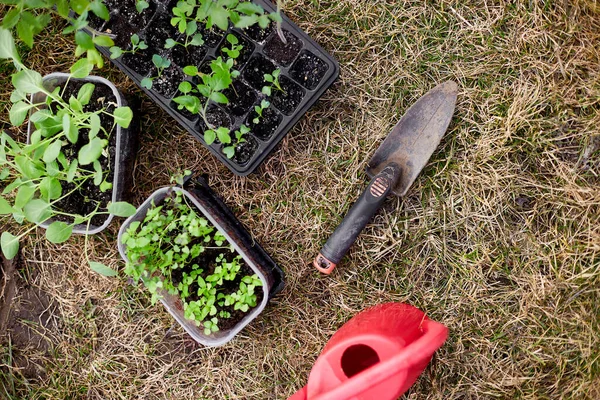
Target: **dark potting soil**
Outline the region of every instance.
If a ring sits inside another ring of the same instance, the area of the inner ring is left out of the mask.
[[[270,34],[273,30],[273,24],[270,24],[267,28],[263,30],[258,24],[256,24],[242,30],[246,35],[255,41],[262,44],[265,40]]]
[[[218,245],[211,238],[211,242],[201,244],[206,248],[204,252],[194,259],[190,260],[188,264],[182,268],[172,270],[171,279],[176,287],[182,280],[183,272],[192,272],[191,265],[198,264],[203,271],[202,276],[204,278],[214,273],[216,266],[215,260],[222,253],[227,262],[231,262],[239,254],[228,249],[215,249],[215,247],[223,247]],[[242,257],[240,270],[233,281],[224,281],[218,290],[219,293],[230,294],[237,292],[243,277],[247,276],[251,276],[255,274]],[[231,314],[231,318],[219,318],[219,329],[223,331],[231,329],[249,313],[252,308],[246,313],[239,310],[234,310],[234,306],[220,306],[216,303],[217,312],[217,316],[220,311],[226,311]],[[199,300],[197,293],[198,287],[196,282],[189,287],[190,296],[185,300],[189,302]],[[261,303],[263,298],[263,291],[261,287],[257,287],[255,291],[257,298],[257,305]],[[175,230],[169,234],[170,240],[166,240],[167,243],[165,247],[169,246],[168,242],[172,242],[180,232]],[[204,216],[192,203],[187,202],[199,216]],[[196,242],[192,241],[189,245],[189,248],[199,241],[204,240],[201,238],[195,238]],[[167,211],[171,208],[170,204],[161,203],[166,207],[162,210]],[[209,221],[209,226],[213,226]]]
[[[255,46],[253,43],[242,35],[232,32],[231,34],[237,38],[239,42],[238,45],[242,46],[239,56],[235,60],[235,64],[238,69],[240,65],[245,64],[253,53]],[[217,51],[217,55],[221,55],[225,61],[229,56],[222,50],[226,48],[229,49],[233,46],[225,39],[221,44]]]
[[[304,50],[292,66],[290,70],[290,76],[307,88],[311,90],[316,88],[327,71],[329,66],[322,60],[309,51],[308,50]]]
[[[246,125],[251,128],[252,133],[260,139],[265,140],[269,139],[277,129],[283,118],[283,116],[270,106],[262,111],[262,115],[258,124],[256,124],[252,121],[259,115],[253,110],[249,115],[246,121]]]
[[[285,76],[280,76],[279,81],[283,91],[274,88],[271,97],[271,102],[275,107],[286,115],[291,115],[301,103],[305,95],[305,90],[299,85]]]
[[[98,186],[94,185],[92,180],[87,180],[79,189],[75,183],[62,182],[62,195],[75,191],[70,195],[56,202],[53,208],[65,213],[83,215],[87,215],[95,211],[98,203],[100,204],[99,211],[105,211],[112,198],[112,189],[102,193]],[[101,130],[97,136],[102,139],[108,139],[109,143],[99,160],[103,171],[108,171],[106,178],[107,182],[114,182],[114,165],[116,154],[116,142],[117,138],[113,117],[104,113],[100,114],[101,126],[109,133],[109,137]],[[93,112],[103,109],[108,113],[113,113],[117,101],[111,89],[107,86],[97,83],[89,104],[83,108],[85,112]],[[76,144],[67,143],[62,150],[68,160],[76,159],[81,148],[89,143],[88,130],[82,129],[79,133],[79,138]],[[86,82],[78,81],[70,81],[64,92],[61,85],[61,91],[63,99],[69,99],[72,94],[75,98],[79,90]],[[96,215],[91,220],[91,225],[100,226],[107,220],[107,215]],[[59,215],[55,219],[70,223],[74,221],[71,217]],[[93,173],[94,169],[92,165],[78,167],[86,172]]]
[[[207,110],[206,117],[208,121],[212,125],[216,128],[221,127],[232,128],[232,122],[227,112],[220,107],[213,104],[210,104]],[[199,118],[198,128],[200,132],[204,133],[208,128],[202,118]],[[220,143],[217,138],[214,142]]]
[[[142,29],[149,23],[157,8],[157,3],[153,0],[148,0],[149,7],[145,9],[140,13],[136,10],[136,0],[121,0],[112,2],[113,4],[106,4],[110,2],[105,1],[105,5],[114,13],[103,29],[110,29],[114,32],[118,32],[119,36],[121,36],[121,32],[116,30],[117,26],[113,26],[113,21],[121,20],[127,23],[136,31],[138,31]]]
[[[213,48],[217,47],[220,44],[224,37],[224,33],[217,28],[213,26],[210,30],[206,28],[203,24],[198,27],[198,32],[201,33],[206,46]]]
[[[171,66],[163,71],[160,77],[155,78],[153,81],[152,89],[159,93],[165,97],[170,98],[176,93],[178,89],[179,83],[183,81],[185,76],[183,72],[179,67],[172,63]]]
[[[178,65],[182,67],[189,66],[193,66],[200,67],[205,56],[207,52],[206,47],[202,46],[191,46],[185,47],[180,45],[176,45],[172,50],[170,57],[173,62]],[[178,38],[178,42],[183,43],[185,42],[185,37]]]
[[[303,47],[302,41],[290,32],[284,30],[283,33],[288,43],[283,43],[277,33],[273,33],[271,37],[265,45],[264,50],[265,55],[283,66],[289,66]]]
[[[171,15],[164,13],[158,13],[151,23],[147,28],[145,32],[146,40],[146,44],[149,46],[150,54],[158,54],[164,50],[165,43],[168,38],[177,38],[179,35],[179,31],[170,23]]]
[[[258,142],[252,136],[246,135],[245,141],[236,145],[234,155],[232,159],[239,165],[245,165],[251,158],[254,154],[258,146]]]
[[[152,61],[152,54],[147,50],[141,50],[134,54],[130,53],[127,53],[123,55],[120,61],[125,65],[143,77],[144,76],[152,75],[155,73],[156,69]]]
[[[248,113],[256,101],[258,96],[255,91],[240,80],[235,80],[230,88],[226,89],[223,93],[230,102],[226,106],[229,111],[236,117],[242,117]]]
[[[266,83],[264,79],[264,74],[271,74],[278,68],[272,62],[260,54],[255,54],[250,60],[247,64],[243,72],[243,78],[254,88],[260,92]]]

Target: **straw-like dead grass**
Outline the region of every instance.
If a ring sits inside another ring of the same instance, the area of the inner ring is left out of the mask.
[[[133,201],[138,204],[153,190],[168,183],[169,175],[181,168],[209,174],[211,183],[287,273],[287,289],[235,340],[222,348],[208,349],[196,345],[159,305],[151,306],[145,293],[122,280],[103,278],[87,270],[82,253],[83,237],[61,246],[47,245],[39,231],[24,242],[26,264],[23,278],[52,298],[57,322],[53,329],[36,328],[52,345],[49,353],[30,347],[2,346],[1,396],[13,399],[283,399],[305,384],[310,368],[327,340],[350,317],[366,307],[388,301],[410,302],[450,328],[450,337],[406,399],[546,398],[600,399],[600,188],[600,4],[593,0],[539,2],[346,0],[313,2],[289,0],[284,3],[287,14],[340,61],[342,77],[294,129],[254,176],[236,178],[150,101],[143,96],[141,147],[136,165]],[[350,255],[331,277],[320,276],[308,264],[365,185],[364,164],[407,107],[436,83],[454,78],[461,87],[455,118],[439,150],[405,199],[390,199],[356,243]],[[64,70],[72,63],[70,42],[57,35],[59,25],[39,39],[37,49],[26,57],[28,63],[43,72]],[[93,257],[121,268],[115,242],[118,223],[114,223],[108,231],[91,240]],[[42,371],[38,378],[27,376],[11,362],[16,354],[24,355]],[[113,67],[99,73],[117,82],[124,91],[136,91],[132,83]],[[8,102],[7,69],[3,69],[0,104]]]

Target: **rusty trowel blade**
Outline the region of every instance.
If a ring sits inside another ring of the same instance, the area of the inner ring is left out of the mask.
[[[451,121],[454,111],[457,97],[458,87],[454,81],[447,81],[432,89],[411,106],[377,150],[369,162],[366,169],[368,175],[372,178],[393,161],[401,167],[401,176],[392,192],[398,196],[404,196],[421,171],[427,163],[432,154],[438,146]]]

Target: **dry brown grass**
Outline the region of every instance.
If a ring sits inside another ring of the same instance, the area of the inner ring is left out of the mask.
[[[122,280],[105,279],[87,270],[81,251],[84,239],[76,238],[61,247],[44,243],[41,231],[23,243],[30,283],[49,293],[56,304],[59,328],[46,334],[54,350],[51,355],[15,348],[46,369],[43,379],[26,379],[6,361],[9,349],[5,346],[0,393],[10,398],[99,399],[283,399],[304,385],[311,367],[324,344],[343,323],[363,308],[388,301],[410,302],[450,328],[450,337],[406,399],[468,399],[509,398],[600,399],[600,151],[600,4],[594,0],[539,2],[345,0],[315,1],[286,0],[286,13],[341,62],[341,79],[302,120],[254,176],[236,178],[144,96],[143,100],[141,148],[135,170],[134,202],[138,204],[153,190],[168,183],[169,174],[185,168],[209,174],[211,183],[287,273],[287,289],[232,343],[217,349],[202,348],[190,340],[160,306],[151,306],[145,293]],[[455,119],[439,151],[405,199],[390,199],[356,244],[348,258],[331,277],[320,276],[308,264],[365,184],[364,163],[408,106],[438,82],[455,78],[461,88]],[[26,61],[43,72],[66,69],[72,61],[69,42],[51,32],[45,35]],[[115,242],[117,223],[92,241],[94,257],[121,268]],[[129,80],[112,67],[101,72],[125,90],[136,91]],[[0,102],[6,103],[10,87],[3,76]]]

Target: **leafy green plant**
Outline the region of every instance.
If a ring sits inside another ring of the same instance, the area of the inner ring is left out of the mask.
[[[195,21],[191,21],[187,23],[186,22],[185,31],[181,33],[185,33],[185,39],[184,43],[176,41],[172,38],[168,38],[165,43],[165,48],[169,49],[174,47],[178,45],[182,46],[187,49],[189,45],[190,46],[202,46],[204,43],[203,37],[201,33],[197,33],[197,24]]]
[[[260,104],[260,105],[255,106],[254,109],[257,115],[253,120],[254,125],[255,124],[259,124],[260,123],[260,119],[263,117],[263,113],[265,109],[266,109],[270,106],[270,102],[265,99],[263,99]]]
[[[211,73],[207,74],[201,73],[196,66],[187,66],[183,68],[183,72],[187,75],[193,77],[199,77],[201,82],[194,86],[190,82],[186,81],[180,83],[179,90],[183,95],[172,99],[178,104],[180,109],[184,108],[194,114],[199,114],[208,128],[204,133],[204,139],[207,144],[212,144],[217,138],[223,143],[227,143],[231,142],[230,133],[229,129],[224,127],[215,127],[209,121],[207,115],[208,108],[211,100],[220,104],[228,104],[229,100],[222,92],[230,87],[234,79],[240,75],[239,71],[233,69],[235,61],[231,58],[224,62],[221,56],[210,63]]]
[[[178,26],[181,33],[185,32],[185,25],[190,21],[194,21],[200,24],[204,24],[208,30],[215,26],[224,31],[228,29],[230,21],[235,26],[239,28],[246,28],[258,24],[262,29],[266,29],[272,21],[279,22],[282,20],[279,7],[277,12],[270,13],[266,13],[262,7],[249,1],[229,0],[184,0],[178,2],[172,11],[174,16],[171,21],[172,26]]]
[[[154,80],[161,77],[165,69],[170,67],[171,61],[168,59],[157,54],[152,55],[152,63],[156,66],[157,70],[157,75],[152,77],[146,77],[142,79],[141,84],[143,88],[151,89],[153,85]]]
[[[243,47],[239,42],[238,38],[232,34],[228,34],[226,37],[226,41],[229,43],[230,47],[223,47],[222,51],[228,55],[230,59],[236,59],[238,58]]]
[[[239,129],[235,131],[235,138],[236,138],[235,142],[229,140],[229,142],[222,142],[228,144],[232,144],[229,146],[223,146],[223,152],[228,158],[232,158],[235,154],[235,150],[237,146],[242,143],[246,142],[245,135],[250,132],[250,128],[243,124],[242,124]]]
[[[150,4],[145,0],[136,0],[136,6],[135,6],[138,13],[142,13],[145,9],[149,8]]]
[[[136,54],[140,50],[144,50],[148,48],[147,44],[140,39],[139,35],[133,34],[130,39],[132,46],[130,50],[124,50],[117,46],[113,46],[109,49],[111,54],[110,57],[112,59],[116,59],[127,53]]]
[[[105,107],[95,111],[86,111],[95,90],[95,85],[91,83],[82,84],[77,94],[66,99],[60,87],[47,89],[40,74],[25,67],[21,62],[9,32],[0,29],[0,41],[3,45],[0,58],[11,58],[19,71],[11,76],[15,89],[11,96],[12,106],[9,113],[10,122],[15,126],[21,125],[28,116],[33,128],[27,144],[17,142],[3,131],[0,135],[0,181],[9,182],[4,188],[0,200],[0,214],[9,215],[19,224],[26,222],[39,224],[60,216],[62,220],[54,220],[46,231],[47,240],[54,243],[61,243],[70,238],[74,225],[89,223],[94,216],[111,213],[120,216],[128,216],[136,209],[125,203],[110,203],[107,211],[101,211],[99,203],[95,205],[94,211],[86,215],[69,214],[57,208],[56,204],[91,182],[102,191],[112,189],[112,183],[107,180],[107,171],[103,170],[100,161],[108,143],[108,139],[116,125],[127,128],[132,118],[132,110],[128,107],[119,107],[110,112]],[[2,233],[1,247],[6,258],[11,259],[18,253],[20,239],[34,229],[35,225],[18,235],[14,235],[7,231]],[[85,77],[89,73],[88,64],[79,64],[81,60],[71,68],[72,77]],[[107,129],[101,122],[101,114],[112,117],[113,125]],[[72,154],[74,145],[83,143],[76,154]],[[90,266],[100,269],[101,264],[90,262]],[[68,87],[68,81],[62,88]],[[65,187],[71,188],[66,193]]]
[[[284,92],[284,90],[279,82],[279,78],[281,73],[281,69],[277,69],[270,74],[264,74],[264,79],[266,83],[269,83],[269,85],[264,85],[261,92],[267,96],[271,96],[273,88],[278,90]]]
[[[91,37],[80,30],[88,27],[88,17],[91,12],[103,20],[109,20],[109,11],[101,0],[0,0],[0,4],[11,6],[2,21],[3,28],[15,31],[17,35],[29,48],[33,48],[34,38],[50,23],[52,12],[69,21],[70,25],[63,30],[63,34],[69,34],[75,32],[75,39],[77,46],[75,53],[77,57],[86,54],[86,62],[99,67],[103,67],[103,60],[99,52],[94,45],[107,46],[115,45],[109,36],[94,32]],[[75,16],[71,16],[70,10],[74,10]]]
[[[126,247],[128,261],[125,270],[126,274],[137,280],[140,278],[152,296],[152,302],[156,302],[166,292],[181,299],[185,318],[194,321],[197,326],[202,326],[206,335],[219,331],[219,319],[229,319],[234,311],[248,312],[250,308],[256,306],[257,297],[253,290],[263,284],[256,275],[240,276],[244,259],[239,255],[232,256],[233,248],[222,234],[203,217],[198,215],[186,201],[186,197],[178,190],[171,190],[160,205],[153,202],[142,221],[132,222],[121,238]],[[227,294],[226,286],[239,288],[232,294]]]

